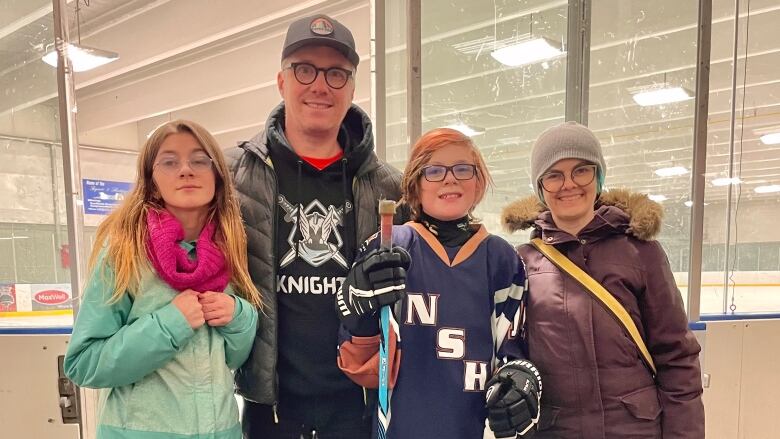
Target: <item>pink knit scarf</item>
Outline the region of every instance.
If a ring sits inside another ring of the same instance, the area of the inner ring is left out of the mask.
[[[178,245],[184,238],[184,231],[178,220],[168,210],[158,210],[150,209],[147,215],[147,227],[148,233],[147,254],[155,269],[161,278],[173,288],[178,291],[192,289],[199,292],[210,291],[220,292],[224,290],[229,280],[229,274],[226,266],[224,254],[214,243],[213,238],[216,227],[212,220],[202,230],[196,243],[197,258],[193,260],[189,258],[188,253]]]

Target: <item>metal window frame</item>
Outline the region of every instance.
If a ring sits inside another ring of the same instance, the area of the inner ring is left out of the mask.
[[[413,145],[422,134],[422,94],[421,77],[422,73],[421,56],[421,21],[422,17],[421,4],[421,0],[406,0],[407,22],[406,36],[407,58],[408,67],[407,76],[407,134],[409,141],[409,149]]]
[[[696,84],[695,96],[694,133],[693,141],[694,145],[691,174],[691,193],[692,197],[691,222],[689,244],[690,252],[688,272],[688,282],[686,311],[690,322],[695,322],[700,319],[701,287],[701,275],[703,260],[703,237],[704,215],[705,180],[707,150],[709,87],[711,44],[712,12],[712,0],[699,0],[698,17]]]
[[[58,58],[57,72],[58,100],[63,167],[66,213],[71,265],[70,269],[73,313],[75,321],[78,310],[85,272],[83,238],[83,197],[81,191],[80,164],[75,112],[75,90],[72,66],[67,54],[69,38],[67,7],[66,0],[52,0],[55,46]],[[93,402],[88,396],[85,389],[81,389],[75,393],[76,404],[79,409],[79,435],[82,439],[95,436],[91,426],[85,424],[85,420],[91,420],[92,414],[87,412],[92,408]]]
[[[567,29],[567,46],[565,98],[565,121],[575,121],[587,126],[589,90],[591,11],[591,0],[570,0],[568,4]]]
[[[71,266],[71,282],[73,294],[74,317],[78,309],[78,297],[83,285],[83,276],[85,272],[83,253],[83,215],[81,207],[83,203],[80,181],[80,165],[75,113],[75,91],[73,73],[71,63],[67,55],[69,36],[66,0],[53,0],[53,8],[55,32],[55,45],[58,55],[57,76],[60,130],[65,189],[65,198]]]
[[[371,109],[373,120],[375,143],[375,150],[378,157],[383,160],[387,160],[387,126],[386,109],[387,101],[385,92],[386,88],[386,0],[371,0],[370,5],[371,26],[369,31],[370,35],[371,75]]]

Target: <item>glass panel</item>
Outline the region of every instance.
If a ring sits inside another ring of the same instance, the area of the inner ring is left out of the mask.
[[[780,268],[778,264],[780,244],[780,229],[776,226],[780,194],[780,100],[780,44],[774,36],[780,15],[780,8],[775,0],[755,0],[741,3],[737,50],[735,116],[732,149],[731,131],[734,1],[714,0],[713,4],[712,57],[710,88],[708,148],[707,155],[704,258],[718,264],[706,264],[703,275],[702,313],[759,312],[780,312]],[[719,185],[728,177],[730,167],[733,177],[740,180],[735,186]],[[730,236],[727,261],[726,236]]]
[[[563,121],[565,100],[567,11],[567,1],[541,1],[433,0],[422,3],[422,104],[423,132],[440,126],[458,126],[471,129],[474,142],[480,147],[496,184],[475,213],[492,233],[501,234],[500,212],[505,205],[521,196],[532,194],[529,184],[529,148],[540,132],[552,125]],[[388,79],[388,161],[402,170],[407,160],[409,144],[405,131],[405,95],[391,90],[395,81],[405,80],[405,67],[388,56],[388,66],[398,65],[398,73],[390,73]],[[388,48],[394,47],[391,42],[405,36],[392,34],[391,29],[403,29],[405,14],[393,14],[388,25]],[[529,48],[528,44],[545,44],[550,53],[535,61],[522,60],[522,56],[537,50]],[[525,241],[525,236],[515,234],[507,238],[515,242]],[[398,51],[390,56],[406,56]]]
[[[698,6],[697,2],[620,0],[593,1],[590,62],[589,125],[601,140],[608,168],[606,182],[608,188],[623,187],[649,195],[663,205],[665,214],[662,232],[658,238],[664,247],[684,298],[688,271],[690,228],[690,208],[685,204],[690,198],[690,176],[693,148],[694,101]],[[675,87],[683,100],[674,103],[663,97]]]
[[[58,115],[56,69],[41,61],[41,57],[52,49],[53,37],[52,5],[50,0],[0,1],[0,85],[0,166],[0,328],[12,326],[66,326],[72,323],[67,247],[67,234]]]

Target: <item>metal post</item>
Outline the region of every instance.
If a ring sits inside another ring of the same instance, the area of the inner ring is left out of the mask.
[[[589,86],[590,21],[591,11],[591,0],[573,0],[568,3],[568,21],[566,50],[567,54],[566,89],[565,120],[578,122],[587,125]]]
[[[67,217],[71,267],[71,281],[73,312],[75,318],[78,312],[78,306],[85,270],[82,255],[83,223],[83,213],[81,207],[83,203],[80,185],[79,153],[75,115],[75,90],[71,63],[67,55],[69,38],[66,0],[53,0],[53,17],[55,32],[55,45],[58,56],[57,75],[60,129],[64,173],[66,213]],[[76,404],[79,409],[79,435],[83,439],[89,435],[84,421],[85,417],[83,401],[87,400],[83,389],[75,393]]]
[[[374,123],[375,147],[376,153],[380,159],[387,160],[386,119],[386,63],[385,0],[371,0],[371,18],[372,24],[371,31],[371,100]]]
[[[407,131],[410,148],[422,134],[421,64],[421,0],[407,0],[407,37],[406,41],[407,51],[408,72],[407,79]]]
[[[729,136],[729,171],[728,173],[729,183],[727,187],[726,218],[726,225],[724,271],[723,306],[723,313],[727,313],[728,305],[729,272],[731,220],[731,211],[733,192],[733,178],[734,162],[735,140],[736,106],[737,71],[739,26],[739,14],[740,4],[739,0],[735,0],[734,31],[732,66],[731,105],[731,110]]]
[[[712,0],[699,0],[699,7],[697,46],[697,59],[694,126],[691,192],[692,196],[690,239],[689,243],[690,253],[688,272],[687,311],[689,321],[694,322],[699,320],[700,314],[701,278],[704,213],[705,182],[707,143],[707,130],[711,44],[712,6]]]
[[[54,266],[53,267],[55,284],[59,282],[58,270],[56,260],[56,254],[61,245],[60,235],[61,231],[61,226],[59,214],[60,209],[60,205],[58,197],[57,171],[56,160],[56,153],[54,144],[49,143],[48,146],[50,153],[51,188],[51,191],[53,199],[53,222],[54,226],[53,243]]]
[[[80,182],[79,155],[75,115],[75,92],[71,64],[67,56],[68,33],[66,0],[53,0],[54,21],[55,29],[55,44],[58,55],[57,77],[59,101],[59,114],[65,189],[65,197],[71,265],[71,282],[74,299],[74,316],[77,312],[78,296],[82,288],[84,270],[82,254],[83,227],[82,198]]]

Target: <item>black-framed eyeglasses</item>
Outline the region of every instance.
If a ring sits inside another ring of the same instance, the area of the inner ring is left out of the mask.
[[[323,72],[327,85],[334,89],[340,89],[344,87],[348,81],[353,75],[353,71],[338,67],[322,68],[317,67],[312,64],[303,62],[299,63],[292,63],[285,69],[292,69],[294,75],[297,81],[303,85],[310,85],[315,81],[320,72]]]
[[[451,166],[437,165],[429,165],[422,168],[422,174],[427,181],[432,182],[439,182],[445,180],[447,173],[451,171],[455,179],[460,180],[471,180],[476,174],[476,165],[472,164],[456,164]]]
[[[193,172],[197,174],[205,172],[212,169],[213,163],[212,159],[207,154],[196,154],[189,159],[183,161],[176,157],[166,157],[155,163],[153,168],[159,168],[161,172],[171,175],[178,173],[182,168],[185,162]]]
[[[581,164],[572,169],[570,176],[571,181],[580,187],[584,187],[594,181],[597,171],[597,165],[593,164]],[[546,192],[556,193],[563,189],[566,177],[564,173],[560,171],[550,171],[540,176],[539,183]]]

